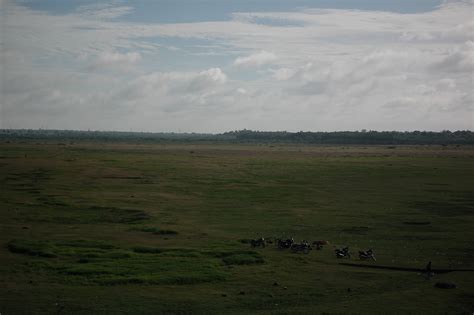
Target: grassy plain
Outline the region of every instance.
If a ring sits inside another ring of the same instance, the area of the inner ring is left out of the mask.
[[[358,268],[343,265],[334,255],[333,246],[349,245],[354,254],[359,249],[373,248],[379,265],[422,269],[431,260],[435,269],[474,269],[474,148],[447,146],[331,146],[174,144],[40,143],[0,143],[0,314],[42,313],[109,314],[138,313],[214,313],[225,314],[352,313],[471,314],[474,310],[474,272],[459,271],[436,275],[430,280],[415,272]],[[331,245],[307,255],[278,250],[273,246],[255,250],[240,240],[261,236],[330,241]],[[457,289],[438,289],[433,286],[436,281],[456,282]],[[355,254],[351,262],[361,263]]]

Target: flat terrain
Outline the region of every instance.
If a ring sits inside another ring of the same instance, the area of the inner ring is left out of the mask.
[[[456,271],[436,274],[431,280],[416,271],[403,271],[396,268],[423,268],[431,260],[433,269],[465,270],[474,268],[474,147],[457,146],[333,146],[161,144],[157,145],[94,143],[0,143],[0,314],[42,313],[109,314],[138,313],[211,313],[224,314],[351,313],[472,314],[474,310],[474,271]],[[274,245],[253,249],[245,240],[261,237],[328,240],[331,244],[306,254],[277,249]],[[360,262],[356,251],[374,248],[377,261]],[[336,259],[333,247],[349,246],[353,254],[351,259]],[[395,270],[352,267],[340,262],[396,267]],[[433,285],[439,281],[456,283],[457,289],[439,289]]]

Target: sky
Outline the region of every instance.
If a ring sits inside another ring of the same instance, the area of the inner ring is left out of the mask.
[[[303,131],[376,130],[474,130],[474,0],[155,0],[120,1],[0,0],[0,128],[57,129],[215,133],[241,129]]]

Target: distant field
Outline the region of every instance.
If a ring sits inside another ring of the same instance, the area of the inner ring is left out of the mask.
[[[0,144],[0,314],[41,313],[109,314],[126,313],[213,313],[224,314],[351,313],[472,314],[474,310],[474,271],[456,271],[439,274],[428,280],[420,272],[354,267],[340,264],[347,263],[421,269],[431,260],[433,269],[474,270],[474,146],[341,146],[169,144],[152,145],[81,143],[70,144],[15,142]],[[321,251],[314,250],[307,255],[278,249],[273,245],[263,248],[252,248],[245,240],[261,237],[270,238],[288,238],[330,241]],[[353,254],[351,260],[335,258],[333,246],[349,246]],[[375,251],[377,261],[360,262],[356,251],[369,248]],[[440,289],[433,286],[439,281],[456,283],[457,289]]]

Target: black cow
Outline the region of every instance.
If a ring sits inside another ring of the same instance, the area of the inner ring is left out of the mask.
[[[284,240],[280,239],[277,239],[277,245],[279,249],[282,249],[291,248],[291,247],[294,243],[294,242],[293,238]]]

